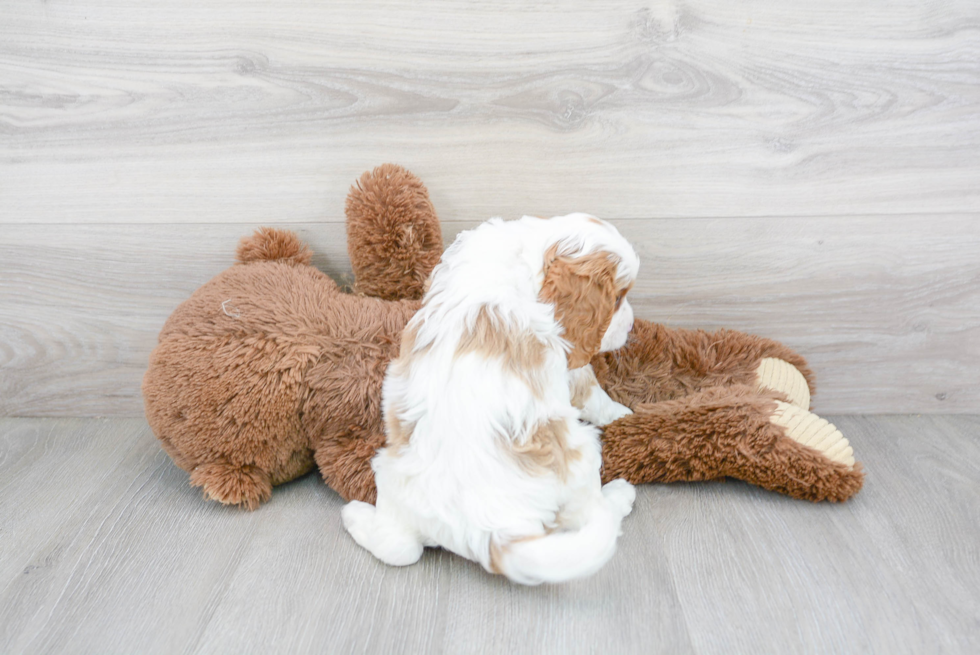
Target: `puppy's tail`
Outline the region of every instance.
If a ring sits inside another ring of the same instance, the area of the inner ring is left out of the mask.
[[[312,251],[294,232],[275,228],[261,227],[252,235],[241,239],[236,252],[238,261],[244,264],[265,261],[280,261],[297,265],[309,265],[312,257]]]
[[[558,532],[536,537],[507,540],[493,536],[490,541],[489,570],[504,575],[514,582],[531,585],[563,582],[592,575],[610,560],[616,550],[616,541],[620,533],[621,515],[604,504],[597,508],[588,522],[576,531]]]

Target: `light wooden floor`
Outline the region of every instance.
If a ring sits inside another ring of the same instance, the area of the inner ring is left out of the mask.
[[[451,554],[430,550],[419,564],[404,569],[386,568],[353,544],[339,522],[340,499],[313,474],[277,490],[270,504],[251,514],[205,502],[161,450],[142,419],[1,419],[0,437],[0,652],[156,653],[329,652],[617,653],[978,652],[980,641],[980,416],[839,417],[835,421],[851,439],[868,472],[866,488],[849,503],[816,505],[792,500],[735,482],[643,487],[614,560],[594,578],[562,586],[518,588]]]

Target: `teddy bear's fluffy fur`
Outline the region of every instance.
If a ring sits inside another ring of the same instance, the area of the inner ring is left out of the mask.
[[[417,310],[425,281],[443,251],[439,222],[422,182],[402,168],[386,164],[363,176],[348,198],[348,246],[357,279],[354,294],[345,293],[328,277],[310,265],[310,251],[293,233],[264,228],[238,245],[239,263],[208,282],[176,309],[163,328],[142,385],[147,419],[168,453],[213,500],[254,509],[271,496],[272,487],[318,467],[327,484],[347,500],[375,501],[375,487],[369,460],[385,441],[381,413],[381,387],[387,365],[397,355],[403,327]],[[672,329],[637,318],[629,343],[617,352],[600,354],[592,362],[598,381],[612,398],[636,412],[605,427],[603,438],[603,479],[625,478],[634,483],[706,480],[733,477],[801,499],[842,501],[859,491],[864,480],[861,467],[838,463],[788,437],[785,429],[770,420],[784,394],[759,388],[755,374],[763,358],[777,358],[796,366],[813,393],[813,376],[802,357],[777,342],[727,330],[712,333]]]
[[[254,509],[271,496],[272,487],[309,471],[316,462],[327,483],[348,499],[372,499],[375,492],[368,461],[385,442],[381,412],[381,385],[388,362],[397,356],[403,327],[418,309],[425,277],[438,261],[443,247],[439,223],[421,181],[403,169],[388,166],[366,175],[347,203],[352,241],[365,246],[352,257],[362,291],[384,296],[381,281],[406,300],[390,300],[342,292],[334,281],[310,265],[311,251],[291,232],[264,228],[239,243],[237,264],[215,277],[179,306],[164,325],[142,384],[147,420],[169,455],[211,499]]]

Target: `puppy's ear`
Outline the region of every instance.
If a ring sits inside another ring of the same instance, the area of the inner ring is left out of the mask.
[[[555,247],[545,254],[543,284],[538,298],[555,306],[555,318],[564,328],[564,338],[573,346],[568,355],[568,369],[575,369],[588,364],[594,355],[599,352],[603,337],[615,311],[617,260],[609,253],[601,251],[578,257],[557,256]]]

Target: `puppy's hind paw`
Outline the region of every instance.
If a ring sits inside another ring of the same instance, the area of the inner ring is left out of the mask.
[[[613,509],[615,511],[624,517],[630,514],[636,496],[636,492],[633,485],[623,479],[617,479],[605,484],[602,488],[602,493]]]
[[[375,506],[359,501],[352,501],[344,506],[341,513],[344,526],[358,544],[365,548],[369,548],[368,544],[373,525],[376,512]]]
[[[376,557],[387,564],[395,566],[404,566],[417,562],[423,551],[423,545],[415,535],[399,522],[388,515],[378,513],[375,506],[359,501],[351,501],[342,510],[342,517],[345,527],[358,544],[369,551]]]

